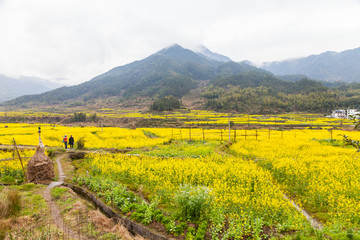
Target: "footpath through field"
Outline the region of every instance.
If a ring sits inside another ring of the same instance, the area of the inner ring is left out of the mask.
[[[52,182],[45,190],[43,195],[50,209],[50,212],[54,222],[58,229],[62,230],[63,231],[63,235],[67,234],[69,238],[87,240],[88,238],[79,234],[74,231],[68,226],[65,223],[63,218],[62,218],[60,210],[58,208],[51,198],[51,189],[57,186],[61,186],[64,182],[65,177],[60,160],[65,157],[66,157],[66,154],[63,154],[56,158],[56,159],[59,175],[59,181],[55,182]]]

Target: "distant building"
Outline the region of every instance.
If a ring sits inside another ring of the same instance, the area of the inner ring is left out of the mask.
[[[357,109],[347,109],[347,118],[350,118],[352,116],[357,116],[355,115],[360,114],[359,110],[358,112]]]
[[[334,110],[331,115],[331,117],[336,118],[350,118],[352,116],[356,116],[354,115],[360,114],[360,112],[355,109],[346,109],[348,110],[342,109],[337,109],[339,110]]]
[[[346,118],[346,110],[342,109],[337,109],[339,110],[334,110],[331,115],[333,118]]]

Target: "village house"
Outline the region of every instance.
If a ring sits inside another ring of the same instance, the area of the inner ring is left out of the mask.
[[[348,110],[342,109],[337,109],[332,112],[331,117],[336,118],[345,118],[349,119],[352,116],[356,116],[354,115],[360,114],[360,112],[355,109],[346,109]]]

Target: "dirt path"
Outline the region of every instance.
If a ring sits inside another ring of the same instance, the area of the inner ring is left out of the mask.
[[[62,230],[64,235],[67,235],[69,238],[74,239],[78,239],[87,240],[88,238],[74,231],[69,227],[65,223],[60,211],[54,202],[52,201],[51,196],[51,189],[57,186],[59,186],[63,184],[65,177],[60,160],[67,156],[64,154],[56,158],[59,174],[59,181],[57,182],[52,182],[45,190],[43,195],[50,209],[50,212],[54,222],[58,229]]]
[[[283,197],[293,205],[296,209],[298,211],[304,215],[311,224],[312,227],[317,229],[322,230],[323,225],[322,224],[322,223],[317,220],[310,215],[307,211],[298,205],[286,195],[284,193]]]

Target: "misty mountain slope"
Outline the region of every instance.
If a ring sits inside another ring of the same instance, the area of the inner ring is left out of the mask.
[[[96,77],[91,80],[75,86],[60,88],[43,94],[21,97],[5,104],[12,105],[20,104],[24,102],[36,102],[57,103],[71,99],[86,100],[97,98],[102,98],[112,96],[119,96],[129,98],[141,96],[158,97],[170,95],[181,97],[186,94],[191,90],[197,87],[199,81],[212,79],[220,74],[225,76],[253,70],[257,70],[255,67],[242,63],[227,62],[227,63],[216,61],[210,58],[198,54],[192,51],[175,44],[156,53],[142,60],[136,61],[122,66],[116,67]]]
[[[211,51],[207,48],[204,46],[202,45],[198,47],[199,48],[195,50],[197,53],[203,56],[205,56],[213,60],[222,62],[226,62],[233,61],[228,57]]]
[[[264,63],[262,67],[263,68],[277,75],[299,74],[303,74],[311,78],[319,80],[328,81],[360,82],[360,48],[338,52],[325,52],[321,54],[308,56],[308,57],[282,61]]]
[[[6,76],[0,75],[0,102],[8,101],[17,97],[22,96],[28,94],[36,94],[46,92],[53,89],[60,87],[62,85],[46,80],[32,77],[28,77],[12,78]]]

